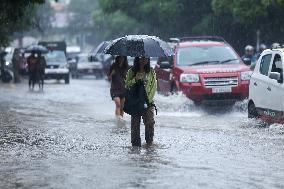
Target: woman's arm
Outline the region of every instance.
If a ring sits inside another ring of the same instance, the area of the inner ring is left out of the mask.
[[[126,76],[125,82],[125,86],[126,88],[130,88],[132,86],[136,83],[136,78],[135,80],[134,74],[132,70],[133,69],[129,69]]]
[[[112,79],[112,77],[115,72],[113,68],[114,68],[113,65],[111,65],[109,71],[107,75],[110,82]]]
[[[148,99],[150,103],[153,102],[155,94],[157,89],[157,85],[156,74],[154,70],[152,68],[151,70],[151,82],[149,86],[150,87],[149,90]]]

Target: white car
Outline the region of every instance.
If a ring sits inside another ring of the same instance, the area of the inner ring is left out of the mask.
[[[54,79],[59,80],[63,79],[65,82],[65,84],[69,84],[70,81],[69,76],[69,70],[67,62],[67,59],[65,54],[64,51],[56,50],[52,51],[48,52],[50,53],[45,54],[46,64],[45,75],[45,79]]]
[[[284,49],[270,49],[264,51],[261,55],[257,62],[253,73],[251,77],[249,89],[249,93],[248,116],[250,118],[260,118],[268,122],[284,123],[284,88],[283,79],[284,57]]]

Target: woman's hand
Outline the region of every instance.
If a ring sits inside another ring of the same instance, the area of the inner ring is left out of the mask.
[[[143,82],[144,79],[144,75],[142,74],[137,73],[135,77],[136,81],[142,80]]]

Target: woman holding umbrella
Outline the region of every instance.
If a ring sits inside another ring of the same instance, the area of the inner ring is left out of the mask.
[[[150,58],[145,57],[168,57],[173,55],[173,51],[171,47],[164,41],[155,36],[141,35],[130,35],[123,37],[114,40],[108,45],[104,51],[107,54],[115,55],[136,57],[134,61],[134,65],[128,72],[126,76],[125,85],[127,89],[124,111],[130,115],[131,115],[131,140],[132,146],[141,146],[140,130],[140,126],[141,118],[142,117],[145,127],[145,138],[148,145],[151,145],[153,141],[155,120],[154,119],[154,96],[156,91],[157,85],[156,77],[155,72],[150,66]]]
[[[115,114],[118,120],[122,120],[123,118],[123,109],[125,97],[126,90],[125,87],[125,82],[124,82],[126,75],[129,66],[128,65],[127,57],[125,56],[117,56],[115,59],[115,61],[111,67],[110,68],[108,76],[110,81],[111,81],[111,87],[110,92],[112,100],[115,102],[115,106],[116,106],[115,110]]]
[[[144,111],[139,114],[131,115],[131,140],[132,146],[141,146],[140,130],[140,126],[141,118],[142,117],[145,128],[145,138],[147,145],[151,145],[153,141],[155,120],[154,119],[154,96],[156,92],[157,86],[156,75],[154,70],[150,66],[150,58],[140,57],[142,58],[136,57],[134,61],[134,65],[128,72],[126,78],[126,87],[129,88],[137,82],[142,82],[144,83],[149,106],[145,104],[147,106]]]

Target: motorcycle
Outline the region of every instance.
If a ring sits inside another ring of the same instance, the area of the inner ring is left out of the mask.
[[[5,65],[4,56],[6,55],[5,52],[1,52],[0,55],[0,63],[1,61],[0,68],[0,79],[3,81],[1,82],[8,83],[13,79],[13,75],[12,71],[6,68],[5,69]]]
[[[13,78],[13,73],[9,70],[5,69],[1,69],[0,75],[0,79],[1,79],[3,83],[9,83]]]

